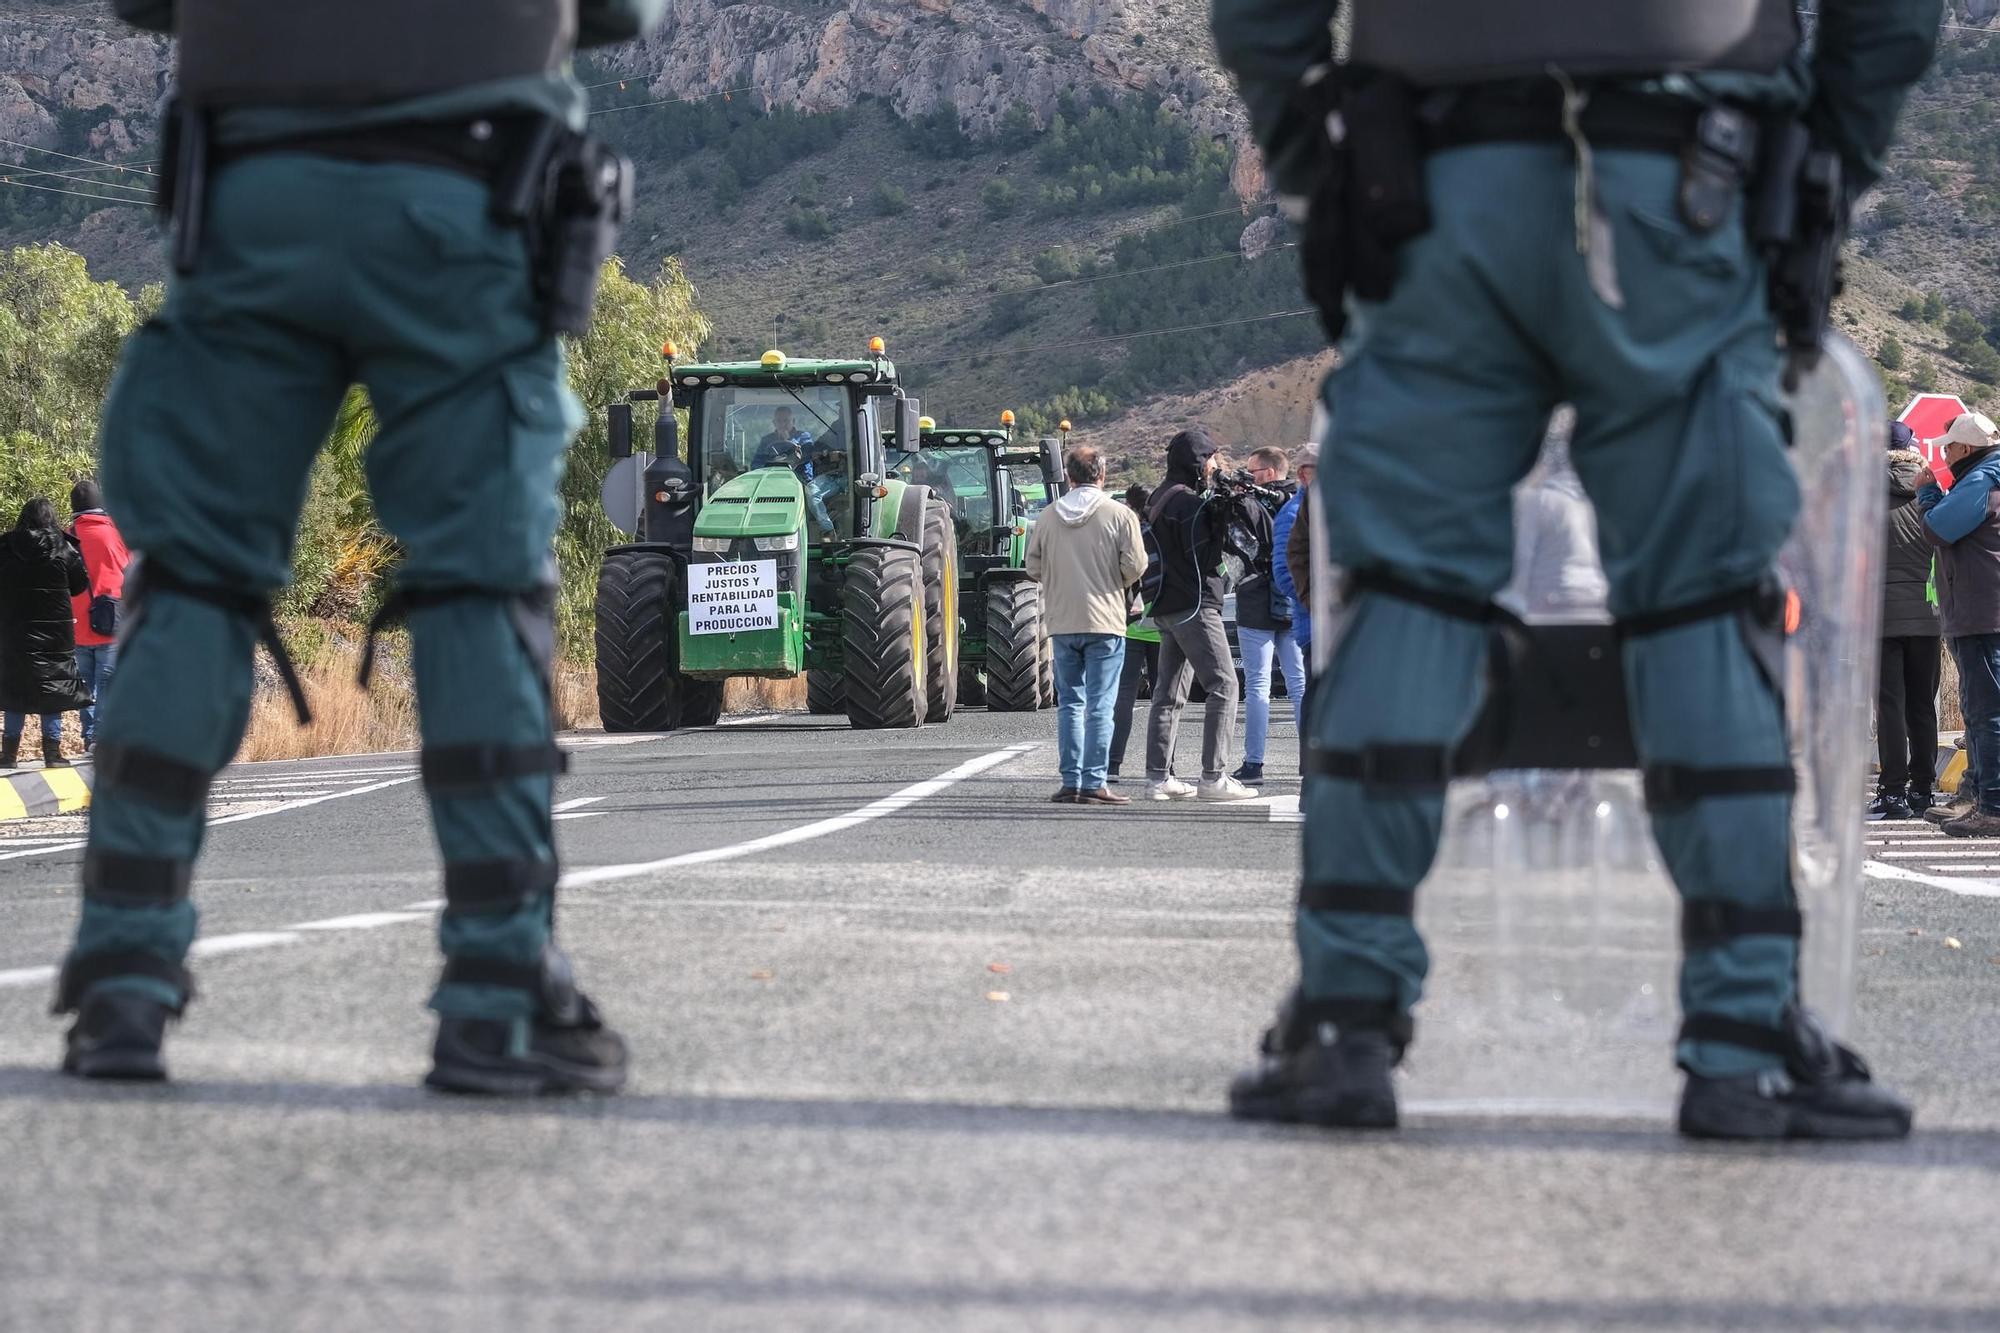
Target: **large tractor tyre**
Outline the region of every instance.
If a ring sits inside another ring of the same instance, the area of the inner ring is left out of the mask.
[[[702,727],[715,725],[723,713],[725,681],[682,679],[681,684],[680,724],[684,727]]]
[[[1044,633],[1039,638],[1038,673],[1037,683],[1040,703],[1043,708],[1054,708],[1057,702],[1054,679],[1052,639]]]
[[[920,726],[926,717],[926,627],[920,554],[903,548],[867,547],[858,552],[848,564],[844,581],[843,632],[844,680],[847,716],[855,729],[908,728]]]
[[[983,706],[987,701],[986,683],[980,669],[975,663],[961,659],[959,670],[958,703],[964,706]]]
[[[811,670],[806,675],[807,712],[814,715],[836,715],[846,713],[846,697],[842,677],[830,670]]]
[[[621,550],[607,552],[600,570],[595,603],[596,680],[600,715],[607,732],[667,731],[679,725],[681,710],[681,681],[677,674],[676,616],[682,596],[679,564],[663,551]]]
[[[991,582],[987,595],[986,701],[990,711],[1035,711],[1039,706],[1039,666],[1042,618],[1039,590],[1027,581]]]
[[[957,534],[948,504],[934,500],[926,506],[922,548],[926,641],[927,722],[942,723],[952,716],[959,696],[959,630]]]

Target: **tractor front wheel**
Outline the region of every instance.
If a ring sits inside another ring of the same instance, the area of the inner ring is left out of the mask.
[[[1042,631],[1040,589],[1023,579],[989,583],[987,598],[986,702],[991,711],[1034,711],[1041,705],[1039,684]]]
[[[681,702],[677,668],[676,616],[682,596],[678,562],[662,551],[637,549],[607,551],[600,571],[595,602],[595,641],[598,702],[603,725],[608,732],[664,731],[680,724]]]
[[[959,666],[958,550],[956,530],[949,506],[938,500],[926,505],[922,547],[926,640],[927,722],[945,722],[952,716],[958,700],[960,679]]]
[[[855,729],[910,728],[922,725],[926,712],[927,636],[921,559],[917,552],[897,547],[866,547],[853,556],[846,570],[843,592],[843,647],[846,711]]]

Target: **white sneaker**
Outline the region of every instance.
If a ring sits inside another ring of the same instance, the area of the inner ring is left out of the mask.
[[[1258,798],[1259,792],[1228,775],[1212,781],[1205,780],[1199,784],[1196,794],[1200,800],[1223,802]]]
[[[1196,795],[1196,788],[1191,784],[1170,776],[1166,780],[1149,782],[1147,792],[1148,799],[1158,801],[1186,799]]]

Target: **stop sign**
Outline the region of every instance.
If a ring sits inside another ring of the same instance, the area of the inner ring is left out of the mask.
[[[1956,394],[1919,394],[1910,399],[1910,405],[1896,415],[1896,419],[1908,426],[1916,438],[1916,446],[1927,462],[1935,462],[1944,455],[1944,451],[1924,444],[1924,440],[1933,440],[1948,430],[1961,412],[1970,412],[1965,400]]]
[[[1924,455],[1927,463],[1943,485],[1948,488],[1951,482],[1941,448],[1928,445],[1927,441],[1944,435],[1956,417],[1971,410],[1958,395],[1927,393],[1915,395],[1898,415],[1897,420],[1909,426],[1916,439],[1915,448]]]

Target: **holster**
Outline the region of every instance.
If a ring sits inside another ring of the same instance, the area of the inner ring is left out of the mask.
[[[1387,299],[1394,287],[1396,252],[1403,243],[1430,229],[1431,220],[1424,175],[1424,150],[1414,87],[1389,74],[1346,67],[1298,87],[1292,111],[1316,146],[1315,187],[1309,198],[1301,245],[1305,285],[1330,339],[1337,342],[1346,329],[1345,299],[1348,292],[1373,303]]]
[[[1840,158],[1835,151],[1815,146],[1804,124],[1793,119],[1767,129],[1749,214],[1750,239],[1766,259],[1770,301],[1787,354],[1785,385],[1789,390],[1819,360],[1832,305],[1844,285],[1840,251],[1847,231],[1848,204]]]
[[[588,328],[603,262],[615,251],[619,232],[634,206],[632,163],[608,144],[572,130],[557,120],[541,121],[493,187],[493,216],[502,223],[522,226],[528,235],[544,325],[551,332],[582,336]]]
[[[164,116],[160,175],[153,204],[163,226],[169,230],[170,264],[175,274],[184,275],[193,270],[203,234],[211,152],[209,116],[204,109],[177,98],[169,103]]]

